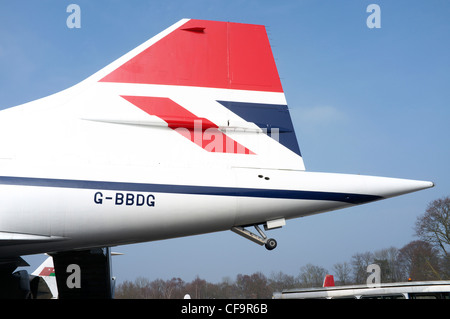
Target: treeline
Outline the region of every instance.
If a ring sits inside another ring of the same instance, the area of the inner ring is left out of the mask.
[[[357,253],[347,262],[335,264],[331,272],[320,266],[308,264],[300,268],[298,275],[289,275],[282,272],[273,273],[267,276],[260,272],[249,275],[238,274],[234,280],[227,278],[218,283],[211,283],[199,277],[190,282],[186,282],[179,278],[173,278],[169,280],[158,279],[151,281],[141,276],[134,281],[126,281],[116,286],[115,298],[138,299],[179,299],[188,294],[195,299],[254,299],[271,298],[273,293],[284,289],[318,287],[322,286],[326,274],[333,274],[336,285],[365,284],[369,275],[367,271],[368,265],[375,264],[379,265],[381,269],[381,282],[399,282],[411,280],[415,281],[430,280],[450,280],[450,261],[439,256],[438,252],[425,241],[414,241],[400,249],[392,247],[374,252]]]
[[[381,269],[380,279],[382,283],[391,282],[440,280],[450,280],[450,196],[433,201],[429,204],[425,214],[417,219],[415,227],[416,236],[420,239],[411,242],[400,249],[393,247],[372,252],[358,253],[352,256],[350,261],[335,264],[330,271],[320,266],[310,264],[300,267],[298,275],[290,275],[280,272],[271,274],[267,276],[260,272],[249,275],[238,274],[234,280],[224,279],[219,283],[210,283],[198,277],[191,282],[186,282],[179,278],[173,278],[169,280],[158,279],[151,281],[142,277],[137,278],[134,282],[126,281],[116,286],[115,298],[160,299],[181,299],[188,293],[191,298],[200,299],[254,299],[271,298],[273,293],[284,289],[318,287],[322,287],[324,278],[328,274],[333,274],[336,285],[365,284],[369,275],[367,267],[376,263]]]

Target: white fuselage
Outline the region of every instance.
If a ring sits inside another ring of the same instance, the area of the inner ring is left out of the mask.
[[[262,26],[183,19],[75,86],[45,98],[0,111],[0,258],[30,254],[119,245],[205,233],[299,217],[368,202],[431,187],[433,183],[377,177],[306,172],[265,30]],[[206,126],[197,130],[195,126],[199,121]]]
[[[150,168],[144,169],[112,167],[96,169],[91,173],[85,167],[82,174],[74,173],[78,170],[73,168],[71,173],[42,178],[37,175],[22,177],[5,170],[4,165],[0,171],[0,228],[3,233],[30,235],[29,243],[25,240],[0,247],[0,256],[30,254],[102,246],[111,246],[178,237],[230,229],[234,226],[258,224],[281,218],[288,219],[341,208],[396,195],[431,186],[423,182],[364,176],[305,172],[297,171],[236,168],[218,169]]]

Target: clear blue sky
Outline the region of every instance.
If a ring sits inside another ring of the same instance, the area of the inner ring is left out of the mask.
[[[307,169],[313,171],[352,173],[435,181],[435,188],[367,205],[289,221],[285,228],[267,233],[278,240],[278,248],[271,252],[230,232],[226,232],[113,248],[126,255],[113,257],[113,270],[119,282],[142,276],[150,279],[179,277],[190,282],[196,276],[217,283],[223,278],[260,271],[270,277],[271,271],[297,275],[300,268],[308,263],[324,267],[331,272],[333,264],[350,260],[352,254],[395,246],[400,248],[415,239],[413,227],[417,217],[422,214],[431,200],[450,195],[450,124],[450,2],[437,0],[423,1],[360,0],[292,1],[196,1],[52,0],[30,1],[0,1],[0,110],[55,93],[77,83],[182,18],[218,20],[266,25]],[[81,29],[70,29],[66,27],[67,7],[72,2],[81,7]],[[381,29],[368,29],[366,7],[373,2],[381,7]],[[43,260],[43,256],[26,257],[33,267]]]

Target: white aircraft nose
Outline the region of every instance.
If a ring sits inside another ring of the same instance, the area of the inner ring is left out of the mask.
[[[364,175],[324,173],[305,172],[296,178],[303,183],[302,187],[309,187],[313,190],[317,190],[353,194],[362,194],[384,198],[388,198],[417,191],[433,187],[435,183],[428,181],[424,181],[408,179],[384,177]],[[363,197],[362,200],[357,200],[357,202],[362,203],[374,200],[365,200]]]
[[[429,188],[434,187],[434,183],[429,181],[411,180],[407,179],[385,178],[377,178],[371,186],[374,188],[373,192],[382,197],[387,198],[409,193]]]

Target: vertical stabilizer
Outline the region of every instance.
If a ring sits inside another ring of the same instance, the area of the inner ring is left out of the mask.
[[[215,153],[209,160],[231,164],[235,166],[304,169],[299,147],[266,31],[264,26],[248,24],[184,19],[158,35],[156,40],[150,40],[96,74],[97,86],[108,88],[108,95],[114,92],[123,99],[117,102],[131,109],[136,107],[144,112],[140,121],[130,120],[130,116],[122,116],[128,123],[137,122],[148,125],[165,125],[174,132],[166,130],[165,134],[180,133],[172,147],[182,149],[189,140],[200,148],[192,148],[193,156],[197,158]],[[119,117],[113,119],[104,114],[104,121],[120,123]]]

